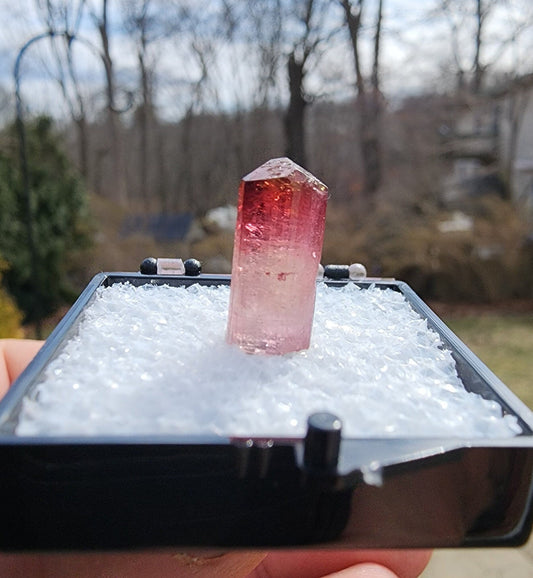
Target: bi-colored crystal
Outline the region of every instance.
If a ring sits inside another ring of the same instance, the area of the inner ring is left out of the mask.
[[[243,178],[240,185],[237,222],[235,235],[227,335],[228,341],[251,353],[282,354],[309,348],[314,311],[317,273],[322,249],[328,193],[327,187],[307,171],[286,157],[270,160]]]

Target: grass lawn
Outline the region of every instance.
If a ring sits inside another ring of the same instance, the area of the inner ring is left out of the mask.
[[[533,313],[519,315],[499,314],[486,314],[477,316],[442,318],[452,330],[523,402],[533,409]]]

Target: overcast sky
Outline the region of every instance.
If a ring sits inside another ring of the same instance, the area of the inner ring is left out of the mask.
[[[381,64],[384,91],[390,99],[426,89],[437,90],[445,77],[443,71],[452,59],[450,48],[450,19],[428,19],[429,12],[439,0],[386,0]],[[168,118],[178,118],[183,112],[181,92],[198,76],[198,67],[187,51],[186,43],[170,39],[159,45],[152,56],[157,63],[159,108]],[[0,85],[7,91],[13,91],[13,65],[18,52],[26,41],[44,30],[35,13],[35,0],[0,0],[0,14],[3,24],[0,30]],[[42,112],[58,112],[64,107],[57,84],[49,80],[53,59],[47,51],[48,41],[44,40],[31,47],[25,54],[22,69],[22,89],[24,100],[32,110]],[[339,34],[331,41],[326,52],[307,80],[308,92],[328,97],[343,97],[353,94],[353,66],[351,54],[347,49],[345,34]],[[253,83],[247,82],[249,76],[245,45],[227,46],[219,44],[213,84],[218,99],[217,106],[230,109],[252,98]],[[487,39],[484,56],[489,62],[501,45],[500,40],[517,26],[519,19],[533,19],[533,2],[526,0],[506,0],[506,10],[495,11],[487,21]],[[112,50],[117,74],[122,84],[133,87],[137,84],[136,58],[130,39],[116,27],[112,39]],[[96,88],[103,89],[103,68],[99,59],[80,43],[76,43],[76,59],[80,75],[97,108],[100,103]],[[505,51],[501,58],[500,66],[522,73],[527,71],[529,56],[533,47],[533,35],[530,29],[522,34],[520,43]],[[466,61],[472,58],[473,29],[465,27],[458,38],[460,51]],[[82,35],[97,45],[98,39],[93,25],[87,20],[82,26]],[[365,72],[369,73],[370,41],[367,46]],[[371,8],[377,0],[369,0],[368,14],[375,12]],[[119,23],[117,12],[112,12],[112,22]],[[117,10],[120,3],[111,1],[110,6]],[[457,15],[457,26],[464,26]]]

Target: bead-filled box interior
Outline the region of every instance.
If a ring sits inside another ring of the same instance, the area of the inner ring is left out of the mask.
[[[533,469],[533,422],[531,413],[404,283],[394,281],[335,279],[318,280],[310,348],[281,355],[251,355],[225,339],[230,277],[202,274],[198,265],[147,263],[145,274],[109,273],[95,277],[0,405],[2,512],[14,522],[0,532],[0,549],[106,549],[172,546],[239,547],[301,546],[367,548],[511,545],[522,543],[530,534]]]

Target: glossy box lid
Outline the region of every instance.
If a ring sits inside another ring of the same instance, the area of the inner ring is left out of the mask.
[[[9,523],[0,527],[0,548],[6,550],[51,549],[125,549],[172,546],[255,547],[291,546],[361,548],[439,547],[517,545],[527,540],[531,527],[531,499],[533,475],[533,421],[531,413],[403,282],[372,280],[373,285],[399,290],[452,352],[465,388],[499,402],[505,412],[516,417],[524,433],[507,439],[411,438],[350,439],[343,436],[334,415],[320,414],[311,415],[305,438],[223,438],[215,436],[165,436],[20,437],[13,434],[23,397],[31,391],[41,373],[63,343],[76,333],[78,318],[98,288],[119,282],[181,285],[230,283],[230,276],[202,275],[198,277],[110,273],[96,275],[0,405],[0,512]],[[363,290],[372,282],[357,282]],[[348,281],[328,281],[334,286]]]

